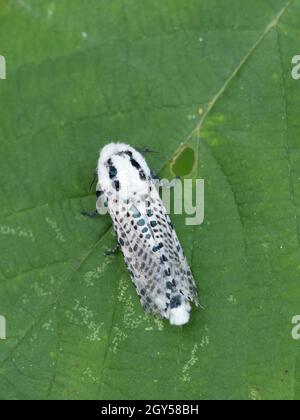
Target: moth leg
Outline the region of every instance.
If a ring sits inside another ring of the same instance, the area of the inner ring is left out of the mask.
[[[120,248],[120,246],[118,243],[115,247],[110,250],[106,251],[104,255],[107,257],[116,255]]]
[[[92,189],[94,184],[96,183],[97,179],[97,172],[95,169],[93,176],[91,183],[90,182],[89,193]]]
[[[99,214],[97,210],[90,212],[85,212],[87,211],[82,212],[81,215],[86,217],[93,218],[97,217]]]
[[[160,182],[161,179],[157,174],[152,171],[151,170],[151,175],[152,179],[157,180],[159,180]]]

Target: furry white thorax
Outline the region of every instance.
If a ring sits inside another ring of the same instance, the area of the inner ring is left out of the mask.
[[[151,177],[151,172],[145,160],[141,154],[133,148],[126,144],[120,143],[110,143],[101,150],[97,170],[98,177],[101,188],[107,195],[109,193],[117,196],[122,200],[132,199],[138,196],[141,196],[148,193],[149,185],[148,179]],[[113,181],[109,175],[108,161],[111,159],[113,165],[117,171],[116,179],[120,182],[120,188],[118,192],[116,190],[113,186]],[[121,155],[126,152],[131,152],[134,160],[140,165],[146,176],[147,180],[145,181],[140,179],[139,172],[131,163],[129,155]]]

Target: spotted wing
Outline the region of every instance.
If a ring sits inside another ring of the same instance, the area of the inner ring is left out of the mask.
[[[167,318],[170,308],[178,306],[184,302],[197,302],[197,292],[194,279],[174,229],[160,197],[152,182],[149,188],[149,194],[139,200],[123,203],[116,211],[115,206],[108,206],[123,254],[134,285],[145,310]]]

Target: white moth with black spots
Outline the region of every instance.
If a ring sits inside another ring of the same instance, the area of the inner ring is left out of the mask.
[[[156,188],[152,174],[143,156],[135,149],[125,144],[117,143],[112,143],[103,148],[100,154],[97,170],[98,181],[97,190],[97,209],[99,213],[104,200],[109,211],[122,253],[133,283],[145,311],[169,320],[171,325],[183,325],[189,321],[192,302],[198,305],[197,291],[194,279],[185,256],[164,205]]]

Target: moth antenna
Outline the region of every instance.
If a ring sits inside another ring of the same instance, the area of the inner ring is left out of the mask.
[[[157,154],[160,152],[152,150],[148,148],[137,148],[136,150],[140,153],[152,153]]]

